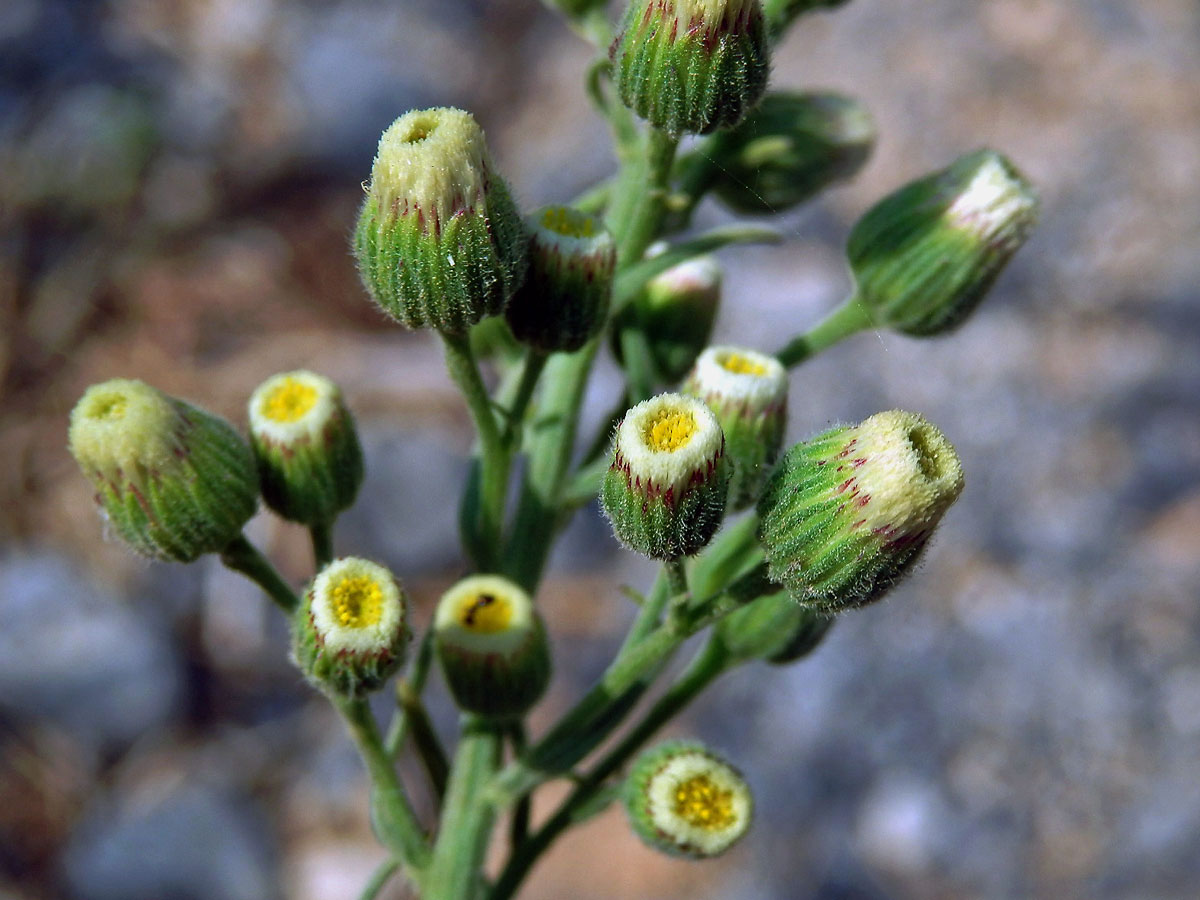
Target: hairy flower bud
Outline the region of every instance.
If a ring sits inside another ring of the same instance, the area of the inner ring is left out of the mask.
[[[485,316],[498,314],[524,278],[527,257],[524,229],[506,184],[494,170],[482,131],[471,114],[448,107],[409,112],[398,119],[382,134],[355,234],[354,245],[362,281],[373,299],[388,315],[410,328],[431,327],[444,332],[461,333]]]
[[[268,506],[282,517],[311,526],[330,522],[353,502],[363,478],[363,458],[355,427],[338,387],[328,378],[302,370],[271,376],[253,392],[248,405],[251,438],[263,497]]]
[[[608,312],[616,260],[616,247],[612,236],[598,219],[565,206],[551,206],[538,211],[527,222],[529,234],[529,270],[523,285],[511,300],[505,312],[505,318],[517,339],[544,352],[577,350],[601,330]]]
[[[745,834],[752,822],[753,800],[749,787],[740,773],[730,764],[702,745],[694,742],[670,741],[645,751],[635,762],[625,784],[624,801],[633,831],[649,846],[670,855],[694,858],[710,858],[725,852]]]
[[[313,581],[297,611],[293,636],[293,656],[296,663],[316,687],[346,696],[355,696],[380,688],[402,663],[409,634],[406,621],[408,601],[399,582],[386,567],[361,558],[349,557],[334,560],[323,568]]]
[[[159,559],[189,563],[204,553],[220,552],[238,535],[257,507],[258,486],[253,457],[244,439],[227,421],[136,380],[114,379],[89,387],[70,414],[69,447],[81,469],[95,487],[97,504],[115,531],[138,553]]]
[[[757,506],[761,519],[759,534],[772,580],[785,586],[796,600],[816,610],[831,613],[873,602],[910,570],[946,510],[960,494],[964,478],[956,451],[938,428],[916,414],[894,410],[877,414],[854,426],[838,426],[789,450],[769,481]]]
[[[834,183],[854,176],[870,156],[877,133],[867,107],[857,100],[834,93],[785,93],[771,93],[734,129],[718,136],[710,150],[715,166],[714,190],[724,203],[737,211],[752,214],[776,214],[806,201]]]
[[[786,425],[788,379],[785,368],[773,357],[749,349],[727,346],[710,347],[701,353],[682,390],[684,394],[702,399],[715,415],[725,437],[726,454],[731,466],[729,505],[735,511],[753,504],[781,449]]]
[[[627,412],[617,430],[612,463],[601,488],[601,501],[618,539],[633,550],[656,559],[668,560],[693,555],[706,545],[718,529],[723,518],[728,491],[729,469],[725,456],[725,440],[716,417],[701,400],[669,392],[639,403]]]
[[[460,709],[491,717],[504,718],[522,715],[541,697],[549,681],[551,667],[549,647],[544,625],[529,596],[519,586],[501,576],[479,575],[461,580],[442,596],[434,619],[435,647],[448,685]]]
[[[1012,256],[1026,240],[1037,220],[1038,202],[1034,189],[1007,159],[991,150],[980,150],[962,157],[947,168],[906,185],[877,204],[853,227],[846,252],[857,284],[857,299],[875,322],[911,336],[930,336],[947,332],[963,322],[976,307]]]
[[[611,50],[616,88],[623,102],[651,124],[669,134],[704,133],[735,125],[760,99],[766,87],[769,68],[769,51],[760,0],[632,0]]]
[[[699,354],[710,341],[720,301],[722,276],[719,264],[712,256],[700,256],[672,267],[649,281],[644,289],[614,320],[613,334],[615,339],[624,326],[636,327],[645,335],[655,368],[663,382],[677,382],[686,375]],[[624,358],[618,341],[614,340],[612,349],[619,362]],[[648,255],[655,255],[656,247],[652,247]]]

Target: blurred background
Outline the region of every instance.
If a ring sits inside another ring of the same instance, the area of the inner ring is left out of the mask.
[[[838,13],[807,17],[775,55],[776,86],[836,88],[865,99],[882,136],[862,176],[782,220],[784,246],[730,251],[718,337],[771,350],[832,308],[849,285],[840,250],[853,219],[884,192],[981,144],[1006,151],[1043,191],[1044,220],[974,319],[945,341],[861,335],[800,368],[792,379],[791,439],[898,405],[941,424],[962,455],[969,483],[918,573],[882,605],[845,616],[813,658],[788,669],[746,668],[728,676],[673,730],[707,739],[745,770],[760,804],[755,829],[728,857],[703,864],[663,859],[640,847],[615,809],[564,839],[533,873],[527,898],[821,898],[1195,898],[1200,892],[1200,17],[1194,0],[855,0]],[[266,375],[307,366],[340,380],[361,422],[369,485],[337,531],[338,548],[388,562],[407,582],[423,625],[439,592],[463,570],[453,517],[471,432],[432,338],[385,323],[358,286],[347,240],[380,131],[409,107],[455,104],[475,112],[523,205],[563,202],[613,167],[605,130],[579,89],[590,51],[534,0],[5,0],[0,7],[0,897],[87,900],[353,898],[382,854],[369,832],[361,767],[337,720],[287,664],[285,624],[255,589],[209,561],[188,567],[145,564],[104,536],[85,482],[66,453],[66,414],[89,382],[137,376],[244,423],[244,399]],[[559,675],[534,719],[543,726],[602,669],[631,614],[618,584],[646,585],[651,570],[618,548],[594,509],[570,527],[540,599],[554,637]],[[309,573],[302,531],[260,514],[249,531],[297,583]],[[439,682],[429,694],[437,725],[452,737],[454,717]],[[617,384],[609,362],[588,408],[599,417]],[[704,228],[731,218],[709,203],[697,218]]]

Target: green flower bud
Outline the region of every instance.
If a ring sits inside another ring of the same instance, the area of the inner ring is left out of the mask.
[[[731,466],[729,497],[730,509],[738,510],[753,504],[781,450],[786,424],[788,379],[786,370],[774,357],[751,350],[728,346],[710,347],[700,354],[681,392],[702,399],[715,415],[725,436],[727,457]]]
[[[293,660],[317,688],[346,696],[356,696],[380,688],[403,662],[409,635],[406,621],[408,601],[399,582],[386,567],[361,558],[348,557],[335,560],[324,567],[312,582],[297,611],[293,631]]]
[[[137,380],[114,379],[89,387],[70,414],[69,450],[96,489],[95,501],[113,528],[136,552],[158,559],[189,563],[205,553],[219,552],[238,536],[257,506],[258,488],[253,457],[243,437],[226,421]]]
[[[614,339],[625,326],[636,327],[645,334],[656,370],[664,382],[677,382],[687,374],[699,354],[710,341],[721,295],[721,268],[713,257],[702,255],[670,268],[649,281],[641,294],[623,310],[613,327]],[[618,341],[613,341],[613,351],[618,361],[624,360]]]
[[[877,203],[855,226],[848,240],[848,259],[857,283],[857,298],[875,322],[911,336],[933,336],[958,326],[976,307],[1010,258],[1025,241],[1037,219],[1038,201],[1034,189],[1006,158],[990,150],[981,150],[959,158],[952,166],[909,184]]]
[[[363,458],[354,423],[336,384],[324,377],[304,370],[274,375],[253,392],[248,405],[252,448],[257,462],[262,495],[268,506],[284,518],[311,526],[333,521],[337,514],[352,504],[363,479]]]
[[[525,282],[510,302],[504,314],[516,339],[545,352],[578,350],[601,330],[607,315],[616,260],[616,248],[612,237],[598,219],[565,206],[554,206],[541,209],[527,221],[529,233],[529,270]]]
[[[618,539],[633,550],[655,559],[668,560],[695,554],[706,545],[718,529],[724,516],[730,469],[724,455],[725,440],[715,415],[700,400],[669,392],[639,403],[626,413],[616,432],[612,463],[602,485],[601,500]]]
[[[788,451],[769,481],[757,506],[761,517],[759,536],[768,562],[770,579],[785,586],[796,600],[817,611],[832,613],[874,602],[910,570],[941,518],[963,489],[963,475],[957,453],[939,429],[917,414],[896,410],[875,414],[856,426],[838,426]]]
[[[877,134],[867,107],[855,99],[832,93],[770,93],[736,128],[719,136],[710,151],[716,166],[714,189],[724,203],[740,213],[771,214],[785,211],[813,197],[832,184],[854,176],[869,157]]]
[[[450,107],[408,112],[383,132],[355,234],[355,251],[362,280],[373,300],[390,316],[410,328],[431,327],[445,332],[462,333],[486,315],[498,314],[524,278],[527,257],[524,229],[506,184],[494,170],[482,131],[470,114]]]
[[[814,611],[795,602],[787,591],[761,597],[721,618],[714,627],[716,635],[733,660],[738,662],[760,659],[773,664],[781,665],[795,661],[805,656],[818,646],[834,622],[834,618]]]
[[[652,125],[670,134],[703,133],[735,125],[760,99],[766,87],[769,69],[769,51],[760,0],[631,0],[618,35],[611,49],[616,89],[624,103]]]
[[[550,653],[544,625],[529,596],[519,586],[504,578],[492,575],[478,575],[461,580],[443,595],[436,610],[434,624],[436,650],[447,683],[459,707],[466,711],[497,718],[521,716],[539,700],[549,682],[551,668]]]
[[[736,843],[748,830],[753,815],[753,799],[749,787],[740,773],[730,764],[702,745],[694,742],[670,741],[645,751],[635,762],[625,783],[624,800],[632,829],[648,846],[672,856],[707,858],[719,855]]]

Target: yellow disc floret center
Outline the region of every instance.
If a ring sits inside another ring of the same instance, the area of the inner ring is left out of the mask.
[[[691,411],[663,410],[645,424],[643,435],[645,444],[651,449],[659,452],[670,453],[677,451],[686,446],[698,429],[698,425]]]
[[[422,142],[430,136],[437,126],[437,120],[433,116],[414,118],[401,138],[402,142],[408,144],[416,144]]]
[[[463,599],[459,612],[459,620],[464,627],[473,632],[487,634],[500,632],[509,628],[513,613],[512,603],[506,598],[490,592],[481,592]]]
[[[264,417],[275,422],[287,423],[296,422],[305,416],[316,404],[319,395],[315,388],[289,376],[280,384],[268,393],[263,400],[261,412]]]
[[[124,417],[129,402],[124,394],[116,393],[100,394],[94,399],[87,412],[89,417],[98,420],[118,420]]]
[[[765,366],[739,353],[729,353],[718,360],[719,364],[726,370],[734,374],[740,374],[756,376],[763,376],[767,374],[767,370]]]
[[[595,236],[595,220],[588,216],[578,214],[565,207],[551,207],[542,214],[542,224],[544,228],[562,236],[577,238]]]
[[[360,575],[345,577],[332,588],[331,597],[332,610],[339,624],[348,628],[365,628],[375,625],[381,620],[383,612],[383,593],[380,584],[369,576]]]
[[[941,447],[929,428],[916,425],[907,432],[907,437],[915,452],[918,465],[922,475],[929,480],[934,480],[941,477],[944,472],[944,461]]]
[[[724,830],[735,822],[733,791],[717,785],[708,775],[700,774],[680,782],[674,792],[674,813],[692,826],[712,831]]]

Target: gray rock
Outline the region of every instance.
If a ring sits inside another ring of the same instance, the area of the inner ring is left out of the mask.
[[[265,839],[266,832],[254,811],[234,798],[207,787],[191,786],[153,797],[144,803],[126,800],[115,805],[101,802],[85,816],[63,853],[62,865],[69,896],[77,900],[268,900],[279,895],[272,864],[272,852]]]
[[[0,710],[19,718],[47,720],[95,749],[116,748],[128,744],[144,732],[160,728],[178,708],[182,686],[180,665],[166,634],[149,617],[138,614],[77,573],[66,559],[46,553],[10,554],[0,559],[0,622]]]

